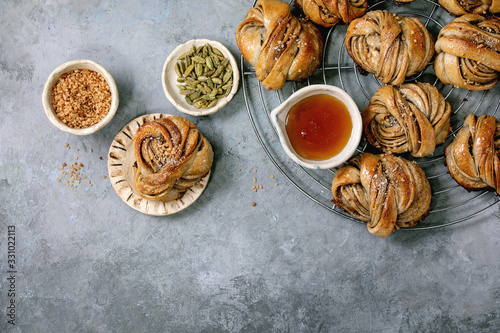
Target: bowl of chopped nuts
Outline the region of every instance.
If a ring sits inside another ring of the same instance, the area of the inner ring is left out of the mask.
[[[162,73],[162,86],[167,98],[180,112],[194,116],[201,116],[215,113],[228,103],[237,91],[239,82],[239,70],[235,59],[229,50],[219,42],[205,39],[196,39],[187,42],[175,48],[165,61]]]
[[[58,128],[66,132],[76,135],[88,135],[96,132],[109,123],[114,116],[118,107],[119,101],[118,91],[114,79],[103,66],[91,60],[73,60],[58,66],[49,76],[44,86],[42,97],[42,103],[48,119]]]

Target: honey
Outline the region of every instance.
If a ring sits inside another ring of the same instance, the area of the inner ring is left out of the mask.
[[[292,146],[298,155],[304,158],[312,160],[326,160],[340,153],[346,145],[351,135],[352,127],[352,120],[345,104],[339,99],[329,95],[323,94],[318,94],[303,99],[293,106],[288,113],[286,121],[286,131]]]

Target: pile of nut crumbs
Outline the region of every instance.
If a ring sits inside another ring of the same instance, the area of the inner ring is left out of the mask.
[[[60,167],[60,175],[57,179],[58,182],[63,183],[72,188],[76,188],[83,184],[88,184],[89,188],[94,185],[84,170],[84,164],[78,161],[79,157],[74,155],[74,161],[66,163],[67,162],[63,162]],[[69,143],[65,143],[65,148],[70,149]],[[93,153],[93,150],[89,148],[89,152]],[[103,178],[105,179],[108,177],[104,174]],[[78,152],[81,150],[77,147],[76,150]],[[98,158],[102,161],[102,155]]]
[[[109,86],[102,75],[95,71],[84,69],[76,69],[63,74],[58,80],[54,86],[52,92],[52,104],[57,117],[65,124],[73,128],[85,128],[96,124],[104,118],[110,110],[111,104],[111,94]]]
[[[257,184],[257,177],[253,177],[251,181],[255,184],[253,186],[252,184],[252,189],[254,192],[258,192],[260,190],[264,190],[262,191],[267,192],[267,188],[266,190],[263,185],[259,184]],[[256,206],[257,204],[256,202],[252,202],[252,206]],[[270,176],[271,179],[275,179],[275,176],[273,175]],[[257,173],[257,170],[255,169],[251,170],[255,173]],[[276,182],[275,183],[274,185],[277,186],[280,184]],[[241,168],[240,169],[239,167],[238,172],[241,172]]]

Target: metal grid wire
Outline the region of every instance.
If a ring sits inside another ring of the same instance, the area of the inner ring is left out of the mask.
[[[312,170],[301,167],[290,160],[281,147],[277,133],[270,120],[270,112],[301,87],[313,84],[331,84],[342,88],[352,96],[361,111],[365,108],[374,93],[382,84],[371,74],[365,75],[360,72],[346,51],[344,42],[347,26],[335,26],[329,29],[323,29],[325,44],[321,68],[312,76],[303,82],[287,82],[283,88],[277,91],[267,91],[257,80],[253,68],[240,56],[240,62],[242,77],[242,87],[248,115],[257,138],[265,152],[276,167],[296,188],[308,198],[329,211],[351,221],[363,223],[332,204],[331,184],[337,168],[326,170]],[[452,107],[451,123],[452,131],[445,142],[437,148],[432,156],[421,158],[414,158],[407,153],[400,156],[417,162],[424,170],[432,187],[433,195],[431,209],[428,217],[418,226],[411,228],[401,228],[402,231],[426,230],[448,226],[469,220],[500,202],[499,196],[490,191],[480,191],[468,192],[456,183],[449,174],[445,165],[444,148],[451,142],[462,125],[465,118],[469,113],[496,115],[500,108],[500,84],[488,91],[469,91],[443,84],[436,78],[431,63],[423,71],[405,81],[417,81],[430,83],[436,86]],[[436,39],[440,29],[453,18],[436,3],[431,0],[417,0],[404,6],[385,1],[374,3],[367,10],[385,9],[401,16],[418,17]],[[378,152],[363,139],[356,151],[361,152]]]

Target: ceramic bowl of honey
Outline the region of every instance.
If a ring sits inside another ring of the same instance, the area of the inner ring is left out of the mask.
[[[343,90],[337,87],[329,85],[310,85],[295,92],[285,101],[271,112],[271,121],[276,129],[282,146],[287,155],[294,161],[305,168],[314,169],[328,169],[336,167],[347,161],[355,152],[360,143],[362,132],[362,121],[359,109],[353,99]]]

